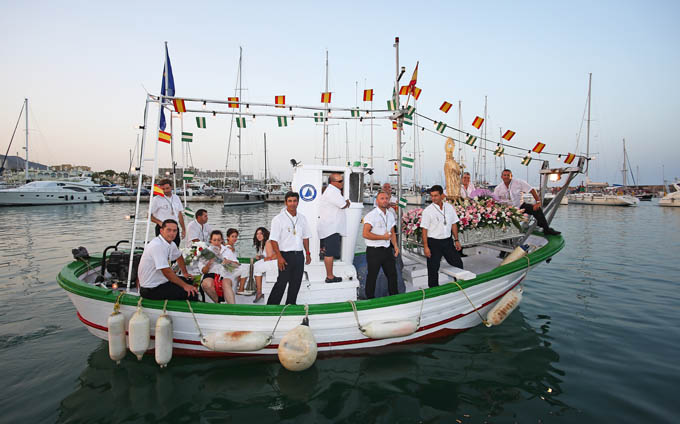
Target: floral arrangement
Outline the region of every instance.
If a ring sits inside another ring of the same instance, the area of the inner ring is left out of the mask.
[[[198,242],[193,242],[191,246],[181,249],[182,255],[187,266],[199,259],[209,260],[214,259],[222,263],[223,267],[229,272],[235,271],[236,266],[230,263],[224,263],[224,259],[220,254],[220,253],[213,250],[214,246],[209,246],[204,242],[200,241]]]
[[[420,225],[422,219],[422,215],[423,209],[418,207],[417,209],[412,209],[408,211],[402,215],[402,231],[407,237],[412,238],[420,239],[422,235],[422,229]]]

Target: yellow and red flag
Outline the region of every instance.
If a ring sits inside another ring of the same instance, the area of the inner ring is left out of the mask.
[[[397,130],[397,123],[396,121],[392,121],[392,126],[394,130]]]
[[[567,164],[571,164],[574,160],[575,158],[575,154],[569,153],[566,157],[564,162]]]
[[[418,99],[420,95],[422,90],[420,88],[416,87],[414,87],[412,91],[412,94],[415,100],[419,100]]]
[[[473,120],[472,126],[478,129],[480,129],[480,128],[484,121],[484,119],[478,116]]]
[[[278,105],[275,107],[282,108],[285,106],[278,106],[279,105],[285,105],[285,96],[283,95],[279,96],[275,96],[275,104]]]
[[[237,97],[228,97],[228,107],[231,108],[238,108],[239,106],[239,98]]]
[[[185,102],[183,99],[173,99],[173,104],[177,113],[183,113],[186,111]]]
[[[440,108],[443,112],[448,113],[448,112],[452,106],[452,104],[445,101],[444,101]]]
[[[540,153],[544,150],[545,146],[545,144],[540,142],[538,142],[534,148],[532,150],[533,152]]]
[[[326,104],[331,103],[331,92],[325,92],[321,94],[321,102]]]
[[[507,130],[502,137],[504,139],[508,141],[510,141],[516,133],[515,132],[511,130]]]
[[[164,193],[160,186],[156,184],[154,184],[153,189],[153,196],[160,196],[164,197]]]
[[[364,89],[363,100],[364,101],[373,101],[373,89],[366,89],[365,91]]]
[[[159,133],[158,140],[162,142],[170,144],[171,142],[171,134],[167,132],[161,130]]]
[[[409,85],[411,91],[412,93],[415,88],[417,80],[418,68],[419,62],[417,62],[416,66],[412,75]]]
[[[410,90],[410,87],[408,86],[401,86],[400,89],[399,94],[402,95],[408,95]]]

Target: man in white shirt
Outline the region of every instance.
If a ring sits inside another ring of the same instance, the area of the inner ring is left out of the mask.
[[[173,195],[171,181],[168,179],[163,179],[158,182],[158,185],[165,194],[162,196],[154,196],[151,201],[151,221],[156,224],[155,235],[159,235],[161,226],[164,221],[168,219],[172,219],[179,224],[181,230],[181,234],[186,237],[186,230],[183,218],[183,212],[184,208],[180,199],[175,193]],[[180,242],[180,233],[178,232],[174,241],[179,248]]]
[[[140,284],[140,294],[143,298],[158,300],[198,300],[197,293],[197,288],[193,286],[191,276],[187,270],[182,255],[174,241],[178,230],[177,224],[174,220],[168,219],[161,224],[160,234],[146,245],[139,264],[138,273]],[[170,263],[175,259],[185,277],[180,277],[171,270]]]
[[[462,176],[461,193],[461,198],[466,199],[471,197],[472,192],[476,189],[473,183],[471,183],[471,177],[469,172],[464,172]]]
[[[365,289],[367,299],[375,298],[375,287],[378,274],[381,267],[387,279],[389,296],[398,294],[398,288],[396,264],[395,258],[400,254],[394,229],[396,222],[393,214],[388,211],[390,198],[387,192],[380,191],[376,197],[377,206],[363,218],[364,225],[362,235],[365,240],[366,246],[367,273]]]
[[[309,247],[310,227],[305,217],[297,212],[299,197],[298,193],[288,192],[283,199],[287,207],[272,219],[270,237],[271,245],[277,258],[279,273],[277,280],[267,300],[267,304],[279,305],[288,285],[286,304],[295,304],[300,287],[305,264],[311,263],[311,259]]]
[[[397,204],[398,200],[396,196],[392,195],[392,189],[390,183],[383,183],[381,191],[385,192],[388,196],[389,201],[388,202],[388,211],[392,214],[396,222],[397,216]],[[376,194],[376,198],[374,202],[374,207],[378,207],[377,196]]]
[[[320,241],[320,246],[324,254],[324,263],[327,275],[325,281],[327,283],[333,283],[342,281],[342,277],[335,277],[333,273],[333,260],[341,258],[341,236],[346,236],[346,221],[344,209],[348,208],[350,204],[349,200],[344,199],[342,192],[344,181],[343,174],[339,173],[334,173],[329,176],[329,184],[320,199],[318,227],[318,233]]]
[[[210,237],[212,230],[212,226],[208,222],[208,212],[204,209],[198,209],[195,215],[195,219],[190,222],[187,226],[187,230],[185,242],[187,247],[191,246],[193,242],[205,242],[206,244],[210,244]]]
[[[524,212],[532,216],[536,219],[538,226],[542,227],[545,235],[558,235],[562,233],[552,229],[547,221],[541,208],[541,203],[537,192],[525,181],[518,179],[513,179],[512,173],[509,169],[505,169],[502,173],[501,178],[503,182],[497,186],[494,191],[494,196],[498,198],[500,202],[505,203],[524,210]],[[522,196],[524,192],[530,192],[536,201],[536,204],[522,203]]]
[[[438,277],[442,256],[450,265],[460,268],[464,268],[459,252],[462,248],[458,238],[458,225],[459,219],[453,206],[449,202],[443,203],[443,188],[439,185],[433,185],[430,190],[432,204],[425,208],[422,214],[420,226],[423,232],[422,236],[424,248],[424,253],[427,258],[428,282],[429,288],[438,286]]]

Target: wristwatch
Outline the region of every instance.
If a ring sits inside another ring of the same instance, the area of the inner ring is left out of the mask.
[[[454,242],[458,242],[460,240],[458,239],[454,239]]]

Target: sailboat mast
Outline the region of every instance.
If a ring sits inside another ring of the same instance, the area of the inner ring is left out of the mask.
[[[25,98],[25,181],[28,182],[29,180],[29,171],[28,140],[28,135],[29,131],[28,124],[28,100],[29,99]]]
[[[625,137],[623,140],[623,167],[622,172],[623,176],[622,181],[623,179],[623,187],[625,188],[627,185],[627,178],[626,159],[626,154]]]
[[[241,191],[241,181],[242,177],[241,160],[241,126],[238,126],[238,191]],[[239,47],[240,51],[239,58],[239,69],[238,73],[239,89],[239,118],[241,118],[241,112],[242,108],[241,104],[242,98],[242,47]]]
[[[325,115],[323,121],[323,145],[322,162],[324,165],[328,165],[328,114],[329,112],[328,103],[324,103]],[[325,93],[328,93],[328,50],[326,50],[325,73]]]
[[[402,168],[401,164],[402,152],[402,143],[401,134],[403,126],[403,115],[398,115],[397,122],[397,147],[396,151],[397,155],[397,202],[401,204],[402,194]],[[395,110],[400,111],[401,107],[398,93],[399,89],[400,68],[399,63],[399,37],[395,37],[395,44],[394,44],[396,56],[395,77],[395,82],[394,89],[396,94],[395,97]],[[397,234],[401,234],[402,226],[402,207],[398,205]],[[397,237],[399,250],[401,250],[403,237]]]
[[[374,119],[370,119],[370,164],[371,168],[373,171],[370,175],[370,181],[371,185],[370,190],[371,195],[373,193],[373,189],[374,181],[373,175],[375,171],[374,166],[374,155],[373,132],[373,127]],[[371,110],[373,110],[373,101],[371,97]]]
[[[264,186],[265,192],[267,189],[267,150],[266,137],[266,133],[264,133]]]
[[[592,77],[592,73],[589,73],[588,99],[587,124],[587,146],[586,157],[588,160],[590,159],[589,152],[590,130],[591,112],[591,91]],[[586,189],[589,182],[589,166],[586,166]]]

